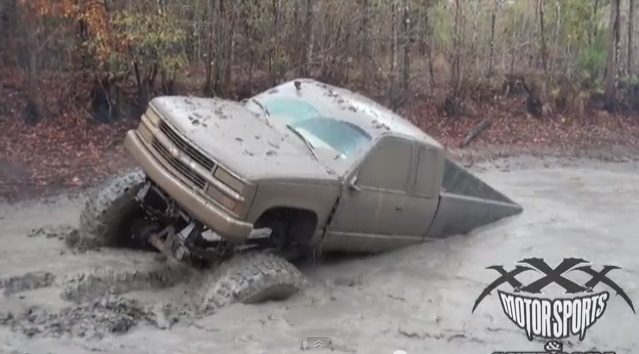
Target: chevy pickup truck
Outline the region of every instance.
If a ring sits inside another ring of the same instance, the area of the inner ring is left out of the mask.
[[[113,177],[88,200],[80,219],[81,234],[102,246],[121,246],[156,250],[177,261],[211,268],[211,277],[198,300],[204,308],[218,307],[232,302],[255,303],[267,300],[287,298],[303,288],[306,280],[291,262],[294,258],[332,251],[379,253],[471,231],[475,228],[522,212],[522,207],[471,174],[448,158],[442,145],[410,122],[374,101],[351,91],[308,79],[299,79],[281,84],[242,102],[213,98],[166,96],[154,98],[141,118],[138,128],[127,133],[124,146],[141,168]]]

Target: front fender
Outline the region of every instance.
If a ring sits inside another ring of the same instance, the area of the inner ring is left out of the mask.
[[[273,208],[292,208],[306,210],[313,212],[317,218],[317,228],[323,228],[338,197],[339,191],[339,184],[314,184],[298,182],[269,182],[267,183],[259,183],[256,194],[247,217],[247,221],[251,223],[255,223],[261,215]]]

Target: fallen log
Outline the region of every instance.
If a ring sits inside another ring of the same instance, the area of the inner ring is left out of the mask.
[[[465,147],[477,137],[486,129],[491,125],[491,121],[489,118],[485,118],[470,131],[460,145],[461,148]]]

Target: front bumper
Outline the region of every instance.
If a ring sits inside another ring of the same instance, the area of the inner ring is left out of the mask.
[[[172,174],[168,169],[161,165],[139,136],[136,130],[131,130],[127,132],[124,143],[125,147],[151,180],[153,181],[172,197],[179,205],[194,216],[205,225],[229,241],[242,241],[248,238],[253,228],[252,224],[237,219],[196,193],[188,186],[183,183]]]

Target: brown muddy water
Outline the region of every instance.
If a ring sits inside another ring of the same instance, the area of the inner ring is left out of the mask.
[[[540,257],[555,265],[565,257],[580,257],[592,262],[595,270],[609,263],[623,268],[609,274],[639,306],[639,163],[606,163],[587,160],[544,160],[520,157],[507,159],[471,168],[479,177],[524,206],[524,214],[478,229],[472,233],[382,255],[302,267],[311,284],[304,293],[287,301],[254,306],[234,305],[207,316],[194,316],[188,311],[189,297],[200,284],[200,275],[184,268],[167,265],[154,254],[112,250],[77,252],[67,247],[63,239],[76,221],[83,198],[58,197],[15,204],[0,204],[0,353],[216,353],[300,353],[300,341],[307,336],[333,336],[335,352],[391,354],[400,349],[408,353],[489,353],[499,350],[542,350],[544,341],[531,341],[503,314],[496,295],[487,297],[472,314],[473,303],[483,288],[498,275],[485,267],[500,264],[508,268],[521,258]],[[587,332],[584,342],[572,338],[564,343],[566,351],[606,350],[637,354],[639,339],[634,333],[639,319],[613,290],[604,316]]]

